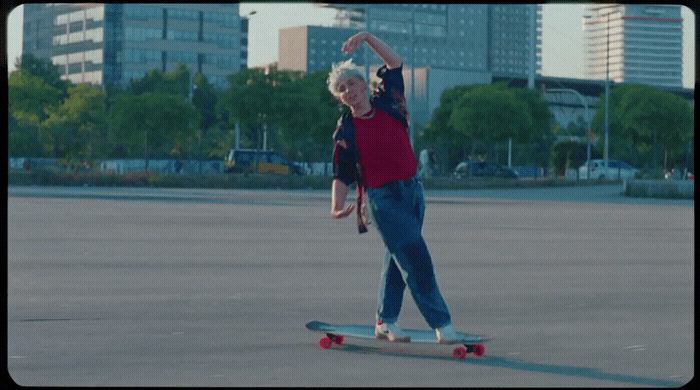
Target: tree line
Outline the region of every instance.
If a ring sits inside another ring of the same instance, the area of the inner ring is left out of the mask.
[[[457,86],[442,93],[439,106],[421,133],[422,142],[442,149],[451,166],[464,159],[489,160],[496,163],[504,163],[508,141],[513,144],[513,160],[515,164],[554,167],[562,175],[565,168],[586,162],[588,141],[587,127],[581,117],[578,124],[569,123],[566,129],[555,123],[546,103],[538,90],[509,88],[501,82],[490,85]],[[693,167],[694,121],[694,107],[682,97],[650,86],[626,84],[620,84],[610,90],[609,119],[609,158],[622,160],[641,168]],[[591,125],[592,158],[603,158],[603,132],[605,96],[601,93]]]
[[[104,89],[82,83],[75,85],[61,79],[57,68],[48,61],[27,55],[18,59],[17,69],[8,76],[8,150],[10,156],[37,157],[50,157],[69,160],[93,160],[109,158],[136,158],[221,159],[234,147],[236,124],[240,126],[240,147],[245,148],[262,148],[263,133],[267,131],[267,145],[296,161],[322,161],[329,160],[332,146],[331,135],[340,112],[326,87],[327,72],[304,74],[300,72],[280,71],[273,67],[266,69],[247,69],[229,76],[230,88],[217,91],[202,73],[193,74],[181,63],[172,72],[152,71],[142,78],[132,80],[124,89],[108,84]]]
[[[326,88],[327,70],[311,73],[278,70],[274,67],[242,70],[228,77],[229,88],[217,91],[200,72],[194,75],[181,63],[172,72],[152,71],[142,78],[132,80],[124,89],[109,85],[99,88],[85,84],[74,85],[60,78],[58,68],[46,60],[24,55],[8,78],[8,150],[11,157],[51,157],[70,160],[95,160],[109,158],[135,158],[222,159],[235,144],[236,124],[240,127],[241,148],[262,148],[265,137],[268,147],[281,153],[292,161],[328,161],[332,150],[331,136],[340,113],[338,105]],[[444,91],[430,121],[418,128],[415,149],[434,148],[447,170],[467,158],[504,163],[509,141],[513,146],[513,165],[552,166],[559,168],[585,161],[587,143],[568,139],[556,142],[558,134],[587,136],[584,124],[569,124],[565,130],[554,122],[547,103],[538,90],[510,88],[500,82],[492,85],[458,86]],[[609,158],[619,159],[639,167],[692,166],[694,108],[680,96],[648,86],[620,84],[610,90]],[[593,144],[593,159],[603,155],[602,129],[605,101],[602,95],[590,128],[598,141]]]
[[[519,165],[548,166],[549,149],[553,141],[553,116],[549,110],[548,104],[536,90],[513,88],[508,88],[503,82],[490,85],[457,86],[443,92],[440,99],[440,104],[435,110],[432,118],[421,132],[421,139],[424,144],[440,148],[449,160],[448,166],[452,166],[463,160],[488,160],[495,163],[504,163],[507,151],[503,151],[503,146],[510,142],[515,145],[514,160]]]

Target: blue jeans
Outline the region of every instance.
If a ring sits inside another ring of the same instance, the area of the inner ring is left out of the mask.
[[[418,180],[410,179],[402,182],[394,182],[379,188],[367,188],[370,214],[385,244],[386,250],[378,294],[378,303],[377,320],[388,323],[396,323],[401,307],[405,288],[408,288],[420,311],[430,327],[434,329],[451,323],[451,318],[446,304],[440,292],[436,281],[431,258],[421,232],[425,211],[425,204],[422,183]]]

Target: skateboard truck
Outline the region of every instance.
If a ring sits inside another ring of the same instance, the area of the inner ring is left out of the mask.
[[[454,349],[453,353],[453,357],[457,359],[464,359],[468,353],[472,353],[476,356],[481,356],[485,353],[485,348],[483,344],[464,344],[464,347],[459,347]]]
[[[326,349],[328,348],[334,343],[339,345],[343,343],[344,339],[344,337],[343,336],[337,335],[330,333],[326,333],[327,337],[324,337],[319,340],[319,344],[321,348]]]

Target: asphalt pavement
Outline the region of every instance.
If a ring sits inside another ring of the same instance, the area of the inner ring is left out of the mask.
[[[374,320],[378,279],[384,250],[376,229],[358,236],[353,219],[331,220],[328,191],[166,189],[14,186],[8,188],[7,366],[10,379],[22,386],[282,386],[635,387],[681,386],[694,378],[694,201],[622,197],[619,185],[529,189],[428,191],[424,235],[434,261],[438,282],[451,311],[456,330],[492,334],[484,356],[454,360],[451,346],[399,344],[369,340],[350,340],[323,350],[317,345],[321,334],[308,331],[303,325],[311,320],[342,324],[371,324]],[[398,326],[423,329],[427,326],[407,293]]]

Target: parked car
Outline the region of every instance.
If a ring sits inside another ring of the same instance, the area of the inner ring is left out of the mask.
[[[609,159],[607,170],[604,166],[604,159],[595,159],[590,161],[590,178],[603,180],[608,179],[614,180],[619,179],[628,179],[636,177],[634,176],[641,171],[622,161]],[[579,167],[579,179],[588,179],[589,164],[587,162]]]
[[[224,162],[225,167],[227,172],[247,172],[262,173],[285,174],[293,174],[302,175],[303,173],[298,165],[289,162],[286,158],[275,152],[247,149],[231,149]]]
[[[453,173],[455,177],[459,178],[467,176],[490,177],[513,178],[518,178],[518,175],[516,171],[510,168],[503,166],[490,164],[482,161],[470,161],[466,162],[460,162],[456,167]]]

